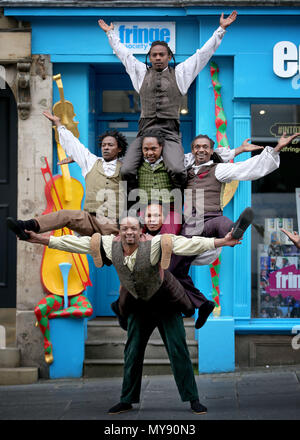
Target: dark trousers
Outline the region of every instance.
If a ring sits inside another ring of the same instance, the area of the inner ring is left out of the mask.
[[[145,312],[131,314],[128,319],[128,337],[124,353],[124,366],[123,383],[121,397],[121,402],[132,403],[138,403],[140,396],[143,364],[145,351],[148,341],[154,329],[157,327],[164,343],[169,357],[176,384],[182,401],[188,401],[195,400],[199,398],[192,365],[187,345],[183,320],[180,313],[169,313],[161,317]]]
[[[197,308],[199,308],[199,316],[202,312],[201,307],[208,301],[205,297],[195,286],[189,274],[190,266],[195,258],[194,256],[188,257],[176,255],[172,255],[170,266],[168,270],[174,275],[185,289],[193,305]],[[228,218],[218,213],[215,214],[217,215],[209,214],[204,217],[203,231],[196,231],[198,235],[205,237],[211,237],[222,238],[230,231],[233,226],[233,222]],[[188,237],[191,237],[188,225],[184,224],[182,228],[181,235]]]
[[[183,187],[186,181],[187,173],[184,164],[184,151],[182,146],[181,137],[179,133],[179,126],[176,120],[160,119],[155,118],[151,120],[143,119],[139,120],[139,130],[137,138],[131,143],[125,155],[121,169],[122,178],[128,182],[129,189],[132,189],[136,180],[137,171],[143,160],[142,149],[142,137],[148,129],[160,131],[164,138],[164,145],[162,154],[165,166],[170,176],[175,187]]]
[[[185,316],[189,317],[193,315],[195,311],[192,303],[184,288],[181,284],[169,271],[165,270],[164,273],[164,279],[160,288],[150,300],[152,307],[157,307],[158,311],[162,307],[166,306],[172,310],[183,313]],[[144,303],[146,308],[147,302],[142,300],[138,300],[122,286],[120,286],[119,297],[119,309],[122,316],[126,317],[138,308]]]

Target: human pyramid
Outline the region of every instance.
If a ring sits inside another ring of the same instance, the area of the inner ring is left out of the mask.
[[[247,207],[235,222],[223,215],[222,197],[224,185],[233,180],[255,180],[277,169],[280,163],[279,154],[299,133],[289,137],[282,136],[275,148],[252,145],[246,140],[236,150],[214,149],[214,141],[204,134],[196,135],[191,144],[191,154],[185,157],[179,131],[179,113],[182,96],[186,94],[191,84],[218,48],[227,28],[236,20],[237,14],[234,10],[227,18],[220,16],[220,25],[203,47],[185,61],[173,67],[168,64],[174,57],[168,45],[162,41],[153,41],[145,63],[138,61],[119,40],[114,31],[113,24],[108,25],[100,18],[99,23],[116,55],[124,65],[135,90],[140,94],[141,110],[138,135],[128,149],[126,137],[117,131],[107,131],[100,136],[101,158],[93,154],[61,123],[59,118],[48,112],[43,113],[57,128],[60,143],[70,160],[78,163],[87,186],[84,210],[62,210],[27,220],[7,218],[8,227],[22,240],[69,252],[92,255],[96,267],[113,264],[120,279],[120,296],[111,306],[128,336],[124,354],[124,375],[120,402],[109,410],[109,414],[117,414],[132,409],[132,404],[139,402],[145,349],[152,332],[157,326],[165,344],[181,400],[190,402],[192,411],[196,414],[206,413],[207,409],[200,401],[186,341],[182,315],[191,316],[197,311],[196,329],[202,327],[215,306],[214,302],[207,300],[195,286],[188,273],[193,260],[202,265],[214,262],[222,247],[240,245],[242,236],[253,220],[253,210]],[[39,303],[35,311],[38,321],[48,328],[47,316],[60,310],[61,302],[49,295]],[[93,310],[87,298],[74,302],[77,316],[90,316]],[[67,227],[81,236],[46,237],[41,233]],[[232,159],[239,153],[264,150],[259,154],[243,162],[231,163]],[[44,331],[46,360],[53,362],[50,334]]]

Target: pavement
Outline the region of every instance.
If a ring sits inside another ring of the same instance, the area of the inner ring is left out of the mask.
[[[140,421],[170,421],[167,423],[182,423],[189,421],[196,424],[205,420],[300,420],[300,366],[290,367],[264,367],[219,374],[203,374],[196,377],[201,402],[209,409],[206,415],[196,415],[191,412],[189,402],[181,402],[174,380],[172,376],[143,376],[140,404],[134,404],[133,410],[119,415],[111,415],[107,414],[108,409],[119,402],[122,378],[100,378],[90,379],[86,378],[74,379],[40,380],[36,384],[26,385],[0,386],[0,420],[102,420],[103,429],[107,427],[116,427]]]

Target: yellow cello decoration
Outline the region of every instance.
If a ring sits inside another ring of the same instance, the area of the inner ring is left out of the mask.
[[[88,261],[86,255],[73,254],[45,247],[41,267],[41,277],[42,283],[46,292],[62,296],[64,295],[64,285],[59,266],[60,263],[68,263],[72,264],[68,280],[68,295],[72,296],[80,294],[88,285],[92,285],[89,276],[89,270]],[[51,212],[55,212],[61,209],[80,210],[82,201],[84,194],[84,189],[81,183],[70,175],[68,165],[61,165],[62,175],[52,175],[47,159],[45,157],[46,167],[41,169],[46,184],[45,189],[45,193],[47,201],[47,207],[43,214],[47,214]],[[61,100],[53,105],[53,113],[60,118],[63,124],[77,137],[79,137],[78,122],[72,121],[75,115],[72,103],[65,100],[62,82],[60,74],[53,77],[57,84]],[[56,128],[54,126],[58,157],[60,161],[66,158],[66,155],[60,144]],[[73,234],[71,230],[67,228],[59,230],[53,231],[53,235],[57,236]]]

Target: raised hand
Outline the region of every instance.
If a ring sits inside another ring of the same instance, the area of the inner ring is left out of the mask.
[[[75,162],[73,158],[71,157],[65,157],[67,158],[60,160],[62,161],[57,162],[57,165],[62,165],[66,164],[73,163]]]
[[[254,144],[248,143],[250,140],[250,138],[244,140],[241,146],[244,153],[245,152],[251,152],[264,149],[264,147],[262,146],[258,146]]]
[[[282,228],[281,231],[285,233],[289,238],[296,246],[296,247],[300,249],[300,236],[294,231],[292,234],[291,232],[286,230]]]
[[[100,27],[104,32],[108,32],[109,30],[113,30],[114,28],[114,26],[111,22],[109,26],[103,19],[100,19],[99,18],[98,23]]]
[[[296,133],[290,136],[286,137],[286,132],[284,132],[282,136],[279,140],[274,150],[279,152],[283,148],[289,145],[296,137],[300,136],[300,133]]]
[[[61,123],[60,118],[54,115],[48,111],[44,111],[43,114],[46,118],[53,122],[57,127],[61,125]]]
[[[26,230],[25,231],[29,236],[29,238],[25,241],[32,243],[41,244],[47,246],[49,243],[49,237],[48,237],[44,235],[36,234],[35,232]]]
[[[224,13],[221,14],[220,21],[220,26],[224,29],[225,29],[229,26],[236,20],[237,16],[237,12],[235,11],[233,11],[225,20],[224,15]]]
[[[221,239],[215,238],[214,240],[215,248],[226,246],[234,247],[234,246],[242,243],[241,240],[242,239],[234,239],[232,236],[233,227],[232,230],[226,234],[224,238],[219,238]]]

